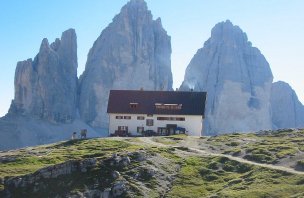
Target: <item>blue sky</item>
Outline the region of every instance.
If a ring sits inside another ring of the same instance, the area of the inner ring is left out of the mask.
[[[179,87],[182,81],[186,67],[196,52],[210,36],[210,31],[215,24],[228,19],[245,31],[253,45],[259,48],[269,62],[276,81],[281,80],[288,82],[296,91],[300,100],[304,103],[304,13],[304,0],[146,0],[149,8],[152,12],[154,18],[161,17],[163,25],[171,37],[172,50],[172,68],[174,79],[174,87]],[[17,61],[33,58],[37,53],[43,38],[48,38],[49,42],[53,42],[55,38],[60,37],[62,32],[70,27],[76,30],[78,46],[78,75],[83,72],[88,51],[103,29],[111,22],[113,17],[120,12],[120,8],[129,0],[91,0],[87,1],[79,0],[26,0],[2,0],[0,4],[1,9],[0,16],[0,23],[1,27],[0,36],[0,116],[4,115],[7,111],[14,94],[14,72]]]

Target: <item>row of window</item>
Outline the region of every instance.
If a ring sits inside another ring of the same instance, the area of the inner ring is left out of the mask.
[[[131,118],[131,116],[116,116],[116,119],[126,119],[130,120]],[[146,118],[143,116],[137,116],[137,120],[143,120]]]
[[[164,135],[166,135],[168,133],[168,129],[164,127],[158,127],[157,130],[158,133]],[[118,130],[120,131],[124,131],[128,132],[128,126],[118,126]],[[141,133],[141,135],[144,131],[144,127],[137,127],[137,133]]]
[[[181,110],[182,108],[182,104],[167,104],[159,103],[155,103],[155,107],[156,109],[169,110]],[[135,109],[139,107],[137,106],[140,104],[136,103],[129,103],[131,109]]]
[[[161,120],[162,122],[162,120],[175,121],[185,121],[185,118],[183,117],[157,117],[157,120]],[[131,116],[116,116],[116,119],[125,119],[130,120],[131,118]],[[137,120],[145,120],[145,117],[143,116],[137,116]],[[151,120],[153,121],[152,118]],[[152,126],[154,125],[149,125]],[[149,126],[148,124],[147,126]]]
[[[185,121],[185,118],[183,117],[157,117],[157,120],[161,120],[176,121]]]
[[[116,119],[131,119],[131,116],[116,116]]]
[[[118,126],[118,131],[124,131],[128,132],[128,126]],[[144,127],[137,127],[137,132],[139,133],[143,133],[144,131]]]
[[[181,110],[182,108],[182,104],[168,104],[156,103],[155,105],[156,109],[163,110]]]

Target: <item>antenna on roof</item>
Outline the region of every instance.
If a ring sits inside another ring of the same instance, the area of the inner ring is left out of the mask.
[[[142,86],[140,89],[140,91],[143,91],[144,90]]]
[[[193,88],[191,88],[190,91],[193,92]]]

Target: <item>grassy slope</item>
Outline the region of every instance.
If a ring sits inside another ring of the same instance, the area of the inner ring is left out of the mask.
[[[17,150],[4,153],[0,153],[3,160],[9,156],[15,160],[0,163],[0,178],[7,176],[16,176],[31,173],[43,167],[63,162],[70,159],[80,159],[92,157],[103,158],[107,157],[115,153],[126,151],[134,151],[142,149],[149,153],[157,153],[172,161],[172,165],[180,165],[181,169],[176,176],[171,189],[168,193],[167,197],[270,197],[287,197],[291,196],[298,197],[304,196],[304,176],[289,174],[283,172],[260,167],[242,164],[222,157],[202,157],[188,153],[185,155],[178,155],[180,149],[168,148],[158,148],[143,144],[141,146],[139,139],[124,140],[122,141],[110,139],[92,139],[88,140],[82,140],[63,142],[56,144]],[[267,163],[275,163],[282,159],[295,155],[303,149],[304,145],[304,131],[297,133],[288,132],[271,135],[258,136],[254,134],[238,134],[226,135],[202,139],[211,146],[218,152],[234,154],[235,151],[243,152],[243,156],[258,154],[266,155],[257,159],[267,160],[260,162]],[[77,180],[75,189],[69,189],[71,191],[84,188],[86,181],[94,179],[97,174],[93,171],[92,174],[86,174],[88,179]],[[174,145],[184,137],[165,137],[157,140],[159,142],[168,145]],[[157,190],[152,190],[158,186],[151,181],[151,197],[158,197]],[[72,179],[79,177],[83,179],[83,175],[78,176],[74,175]],[[71,178],[66,177],[61,179],[69,181]],[[138,190],[138,197],[144,194]],[[56,183],[56,181],[50,180],[50,183]],[[137,183],[133,184],[135,190]],[[245,143],[245,139],[250,140]],[[136,163],[131,166],[137,166]]]
[[[94,157],[99,158],[106,157],[111,155],[115,152],[121,152],[125,150],[131,151],[136,150],[141,147],[136,145],[129,143],[125,141],[121,141],[106,139],[90,139],[88,140],[76,140],[58,143],[44,146],[32,147],[8,152],[1,155],[2,159],[8,158],[12,158],[15,160],[0,163],[0,178],[3,178],[7,176],[18,176],[27,174],[32,173],[44,167],[57,164],[64,162],[68,160],[77,159],[81,159]],[[0,185],[0,190],[4,188]]]
[[[245,197],[286,197],[293,196],[298,197],[304,193],[304,176],[298,176],[264,168],[243,164],[220,157],[207,157],[203,158],[199,157],[190,157],[185,159],[180,173],[175,181],[172,189],[167,197]]]
[[[224,154],[230,154],[236,156],[241,156],[249,160],[261,163],[276,164],[280,163],[284,159],[288,158],[295,161],[294,166],[297,162],[294,160],[300,159],[304,159],[304,130],[297,132],[289,131],[272,133],[270,134],[256,135],[258,134],[231,134],[208,138],[204,143],[205,143],[211,146],[217,151]]]

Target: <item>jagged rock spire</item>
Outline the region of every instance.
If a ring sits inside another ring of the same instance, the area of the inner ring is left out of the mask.
[[[303,128],[304,126],[304,107],[298,99],[298,98],[295,92],[288,83],[286,83],[282,81],[278,81],[278,82],[273,83],[271,91],[271,101],[272,118],[273,126],[275,129],[298,128]]]
[[[184,81],[181,87],[182,90],[192,89],[202,91],[207,91],[206,120],[204,124],[204,134],[215,134],[239,131],[254,131],[262,129],[271,129],[271,118],[269,102],[271,85],[273,78],[271,70],[267,61],[257,48],[253,47],[248,40],[246,35],[238,26],[234,26],[228,19],[226,22],[222,22],[215,25],[211,32],[211,36],[205,43],[203,48],[199,49],[191,61],[186,70]]]
[[[29,59],[25,61],[18,62],[15,74],[15,96],[10,109],[9,113],[25,114],[56,122],[70,122],[75,118],[76,114],[77,88],[77,51],[76,34],[74,29],[70,29],[62,33],[62,37],[50,45],[46,38],[42,40],[39,52],[33,61]]]
[[[102,31],[101,35],[97,39],[89,52],[85,70],[80,79],[80,97],[79,104],[81,117],[88,123],[97,127],[107,127],[108,119],[106,115],[106,111],[109,91],[111,89],[140,89],[141,87],[147,90],[172,90],[171,55],[171,47],[170,38],[162,27],[160,19],[154,21],[151,13],[144,0],[131,0],[122,8],[119,14],[115,16],[111,24]]]

